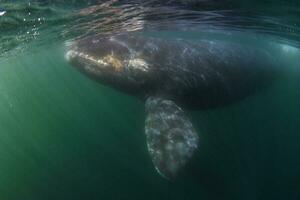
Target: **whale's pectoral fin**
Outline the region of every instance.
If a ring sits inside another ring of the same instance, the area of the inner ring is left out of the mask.
[[[177,172],[184,166],[192,156],[198,146],[198,136],[192,124],[180,107],[176,105],[173,101],[160,98],[149,97],[146,102],[146,113],[145,130],[148,149],[155,167],[160,174],[166,178],[171,179],[175,177]]]

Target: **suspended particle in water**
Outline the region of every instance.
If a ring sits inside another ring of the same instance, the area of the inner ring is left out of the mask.
[[[0,11],[0,16],[2,16],[6,14],[6,11]]]

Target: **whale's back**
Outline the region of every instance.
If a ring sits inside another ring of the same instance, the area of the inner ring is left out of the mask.
[[[201,40],[193,41],[178,39],[166,40],[156,38],[132,37],[128,39],[123,38],[123,42],[127,44],[140,57],[149,63],[156,75],[153,78],[153,88],[149,92],[149,96],[158,95],[177,101],[183,106],[189,108],[207,108],[221,106],[243,98],[255,92],[264,88],[272,82],[279,72],[279,68],[276,60],[268,50],[252,46],[246,46],[238,43],[217,41],[209,41]]]

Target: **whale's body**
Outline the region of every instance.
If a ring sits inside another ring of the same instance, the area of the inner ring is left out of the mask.
[[[276,64],[274,58],[267,50],[252,46],[245,46],[237,43],[221,41],[170,39],[164,39],[128,34],[111,36],[93,36],[82,39],[70,45],[66,56],[69,62],[89,77],[103,84],[108,85],[119,90],[139,97],[146,101],[146,111],[147,115],[145,129],[149,151],[156,169],[164,176],[168,178],[174,177],[179,169],[184,166],[198,146],[198,136],[191,123],[185,115],[182,108],[193,109],[206,109],[225,105],[239,100],[268,85],[277,73],[275,69]]]

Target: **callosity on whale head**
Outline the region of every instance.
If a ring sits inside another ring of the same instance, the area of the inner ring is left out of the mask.
[[[112,36],[100,37],[94,37],[89,37],[70,43],[67,47],[66,59],[80,71],[89,77],[103,84],[110,86],[127,93],[136,94],[144,93],[147,87],[150,86],[149,82],[151,72],[149,64],[128,46],[126,44]]]

